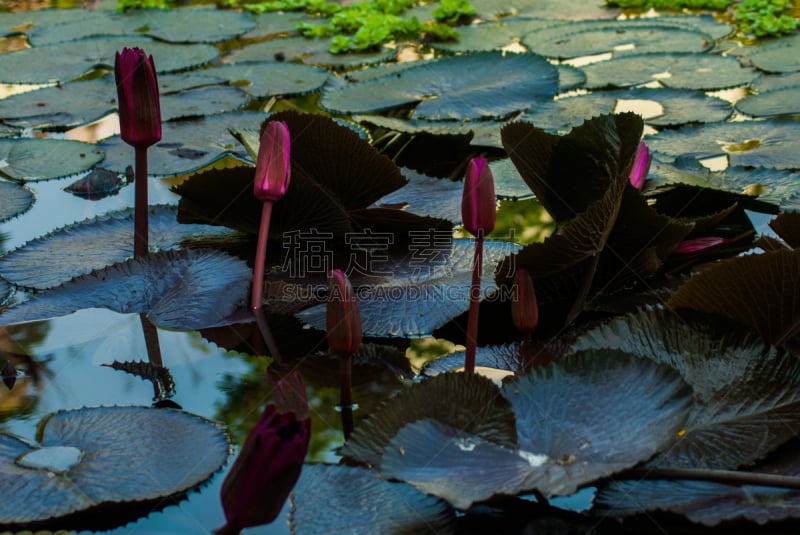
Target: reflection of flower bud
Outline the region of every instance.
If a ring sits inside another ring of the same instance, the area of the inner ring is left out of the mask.
[[[115,74],[118,96],[118,107],[121,139],[135,148],[146,148],[161,140],[162,129],[159,91],[153,57],[148,55],[141,48],[124,48],[121,52],[117,52],[115,62]]]
[[[638,147],[630,174],[630,182],[636,189],[641,190],[648,174],[652,159],[652,156],[647,146],[643,140]]]
[[[514,277],[514,283],[517,290],[516,299],[513,300],[511,305],[512,319],[517,330],[524,334],[528,334],[535,330],[538,324],[538,305],[532,280],[530,276],[525,269],[520,268],[516,270]]]
[[[470,160],[464,183],[464,187],[462,199],[462,214],[463,224],[466,230],[475,236],[486,235],[494,229],[496,217],[496,203],[493,179],[487,160],[481,157],[477,157]]]
[[[326,326],[328,343],[331,351],[341,357],[349,356],[359,348],[362,340],[362,323],[358,304],[351,285],[348,279],[341,270],[335,269],[330,272],[328,280],[328,293]]]
[[[290,135],[286,123],[281,121],[270,121],[264,126],[260,143],[255,174],[254,189],[254,196],[262,201],[276,202],[284,196],[289,185],[290,179]]]
[[[701,252],[727,242],[725,238],[713,236],[709,237],[703,237],[686,240],[678,243],[673,252],[677,255],[686,255]]]
[[[289,494],[299,478],[310,440],[310,419],[298,421],[293,413],[280,414],[274,405],[268,405],[245,441],[239,454],[222,486],[221,497],[227,523],[231,531],[272,522],[279,514]]]

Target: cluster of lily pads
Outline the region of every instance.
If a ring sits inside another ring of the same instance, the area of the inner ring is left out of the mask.
[[[251,329],[251,267],[264,203],[251,195],[262,123],[283,121],[291,134],[291,184],[272,209],[262,306],[285,365],[311,377],[325,367],[326,271],[351,266],[354,251],[375,261],[348,274],[358,297],[365,343],[353,356],[353,380],[367,367],[390,367],[395,375],[413,376],[407,361],[395,358],[412,337],[433,335],[464,343],[475,240],[451,237],[461,221],[462,178],[472,157],[487,158],[504,208],[534,197],[556,224],[551,236],[534,244],[487,238],[482,261],[481,308],[476,364],[505,374],[503,382],[459,371],[464,354],[445,355],[419,370],[412,385],[392,384],[397,393],[373,410],[355,411],[355,429],[341,449],[344,465],[306,464],[293,494],[290,521],[298,534],[360,526],[365,532],[428,529],[447,532],[488,520],[513,528],[525,525],[595,526],[613,533],[655,520],[662,526],[687,520],[708,526],[735,521],[762,523],[798,518],[796,436],[800,426],[800,369],[797,358],[798,203],[800,66],[797,35],[745,48],[727,39],[733,29],[704,15],[622,20],[591,2],[519,2],[516,17],[497,18],[496,4],[474,3],[486,22],[463,28],[459,42],[436,46],[433,59],[395,63],[396,49],[343,56],[328,53],[329,41],[290,36],[301,15],[243,13],[200,8],[120,14],[110,10],[35,12],[0,16],[0,30],[31,45],[0,56],[2,82],[49,85],[0,100],[3,220],[20,215],[35,202],[36,181],[82,174],[72,193],[111,194],[130,183],[131,150],[118,135],[91,144],[61,139],[53,134],[95,121],[117,109],[115,83],[108,73],[117,49],[139,45],[155,58],[161,92],[163,139],[148,150],[150,177],[179,177],[177,206],[150,206],[149,250],[133,258],[133,210],[105,214],[44,235],[0,257],[0,273],[7,288],[0,324],[39,321],[91,306],[144,315],[158,327],[199,331],[213,343],[226,344],[224,333]],[[188,482],[116,499],[123,502],[179,493],[210,476],[226,458],[229,447],[219,428],[206,421],[190,432],[192,414],[146,408],[105,408],[55,414],[42,427],[40,443],[51,455],[37,466],[31,444],[0,434],[10,484],[24,484],[31,469],[88,476],[79,497],[103,494],[92,449],[106,453],[100,436],[71,441],[75,429],[134,415],[155,428],[170,426],[186,441],[156,448],[180,452],[183,462],[198,457],[186,442],[214,443],[216,453]],[[39,492],[67,492],[59,475],[21,492],[0,524],[55,526],[102,505],[95,499],[32,518],[19,516]],[[538,326],[529,340],[515,331],[511,317],[515,270],[529,273],[540,305]],[[322,239],[325,268],[298,273],[290,255],[294,237]],[[561,511],[548,500],[596,487],[593,509],[580,515]],[[654,157],[646,182],[630,184],[631,170],[643,136]],[[747,215],[753,211],[777,215],[766,237]],[[181,477],[186,466],[167,456],[157,470]],[[621,110],[642,100],[659,110],[642,116]],[[749,94],[732,104],[716,91],[734,88]],[[419,239],[439,237],[434,254],[421,254]],[[579,67],[571,59],[596,55],[611,56]],[[703,161],[724,158],[724,169],[711,171]],[[230,348],[255,352],[240,336]]]

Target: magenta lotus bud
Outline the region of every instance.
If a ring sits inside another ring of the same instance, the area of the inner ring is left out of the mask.
[[[727,239],[720,237],[713,236],[711,237],[703,237],[686,240],[678,243],[673,252],[675,255],[686,255],[701,252],[727,242]]]
[[[115,74],[118,96],[118,108],[121,139],[136,148],[146,148],[161,140],[162,129],[159,91],[153,57],[147,55],[141,48],[124,48],[121,52],[117,52],[115,62]]]
[[[341,357],[348,357],[360,347],[363,334],[361,317],[357,300],[351,285],[348,279],[341,270],[335,269],[330,272],[328,280],[328,293],[326,327],[328,344],[332,352]]]
[[[483,236],[489,233],[494,229],[496,217],[496,203],[493,178],[490,168],[486,159],[481,157],[477,157],[470,160],[464,182],[464,187],[462,199],[462,214],[463,224],[466,230],[475,236]]]
[[[636,189],[641,190],[645,182],[652,160],[652,156],[647,146],[643,140],[639,145],[635,156],[633,165],[630,174],[630,182]]]
[[[229,531],[240,530],[247,527],[270,523],[277,517],[300,475],[310,440],[310,419],[298,421],[293,413],[280,414],[274,405],[268,405],[246,439],[238,456],[222,485],[221,498]]]
[[[538,305],[532,280],[530,276],[524,268],[520,268],[516,270],[514,277],[514,283],[517,289],[516,298],[512,301],[511,308],[513,322],[518,331],[526,335],[534,331],[537,327],[539,318]]]
[[[276,202],[282,198],[288,189],[290,180],[290,134],[286,123],[281,121],[270,121],[264,126],[258,152],[255,176],[254,189],[254,196],[262,201]]]

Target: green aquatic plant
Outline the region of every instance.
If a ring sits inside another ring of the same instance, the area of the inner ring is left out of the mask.
[[[741,31],[748,34],[754,34],[759,37],[774,36],[790,33],[798,28],[798,19],[791,14],[792,4],[791,0],[744,0],[735,7],[734,20],[738,25]]]

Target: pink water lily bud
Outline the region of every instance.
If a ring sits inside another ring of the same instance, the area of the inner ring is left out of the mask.
[[[360,347],[363,334],[361,317],[357,300],[350,282],[344,273],[340,269],[335,269],[330,272],[328,279],[328,293],[326,322],[327,340],[331,351],[341,357],[346,357],[352,354]]]
[[[246,439],[238,456],[222,485],[221,498],[228,526],[220,532],[236,532],[244,528],[269,523],[275,520],[299,477],[309,444],[311,419],[298,420],[292,412],[280,414],[274,405],[268,405]]]
[[[652,155],[644,141],[641,141],[638,147],[630,174],[630,182],[636,189],[641,190],[645,182],[652,160]]]
[[[526,335],[534,331],[537,327],[539,318],[538,305],[534,287],[531,277],[524,268],[518,268],[514,275],[514,283],[517,291],[516,297],[512,302],[511,309],[513,322],[517,330]]]
[[[257,159],[254,188],[255,197],[263,201],[275,202],[282,198],[288,189],[290,178],[290,134],[286,123],[281,121],[271,121],[266,123],[263,129]]]
[[[463,224],[466,230],[475,236],[488,234],[494,229],[496,218],[496,203],[493,177],[486,158],[476,157],[469,162],[464,184],[462,200],[462,214]]]
[[[124,48],[121,52],[117,52],[115,62],[115,74],[118,96],[118,107],[121,139],[136,148],[146,148],[161,140],[162,128],[159,91],[153,57],[147,55],[141,48]]]
[[[677,255],[686,255],[701,252],[727,242],[728,240],[721,237],[712,236],[710,237],[703,237],[686,240],[679,243],[672,252]]]

